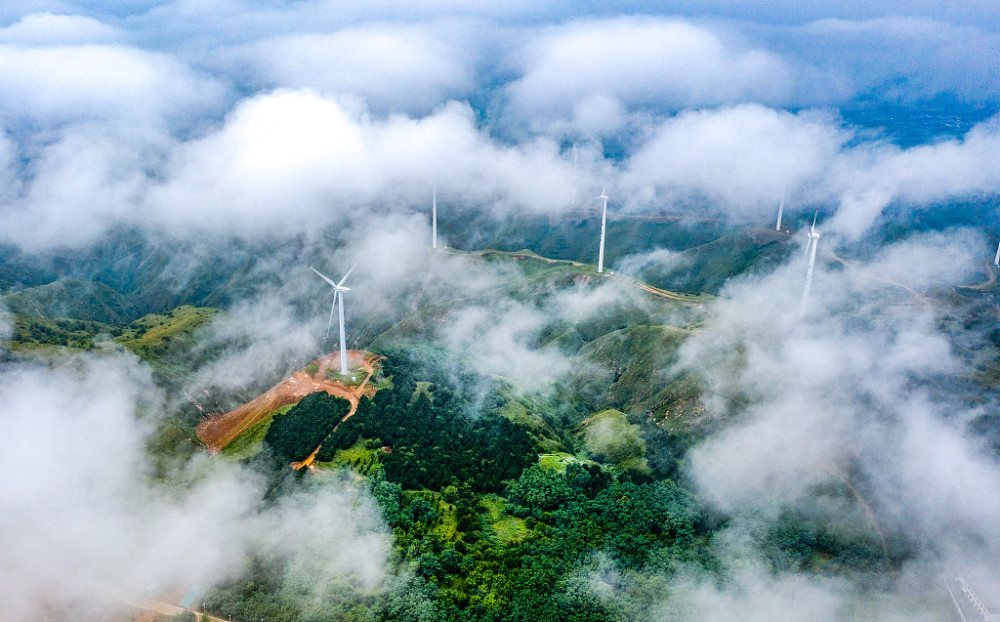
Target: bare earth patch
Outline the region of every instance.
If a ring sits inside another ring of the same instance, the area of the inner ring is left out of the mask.
[[[372,396],[376,390],[368,383],[374,371],[374,363],[378,356],[367,352],[359,351],[348,351],[348,359],[350,367],[362,369],[367,376],[358,387],[349,386],[339,381],[326,379],[327,369],[339,363],[339,351],[322,356],[311,363],[319,367],[315,374],[310,374],[303,370],[298,371],[274,387],[252,400],[224,414],[209,415],[196,428],[197,435],[212,453],[216,454],[241,434],[268,414],[283,406],[296,403],[310,393],[321,391],[348,400],[351,404],[351,408],[345,419],[354,414],[361,396]]]

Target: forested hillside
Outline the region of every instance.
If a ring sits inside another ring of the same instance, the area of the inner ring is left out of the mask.
[[[218,584],[206,597],[208,611],[221,617],[286,621],[383,620],[624,620],[648,614],[659,598],[654,587],[685,568],[711,572],[717,564],[708,545],[720,519],[707,514],[690,491],[663,474],[676,473],[662,453],[682,454],[686,432],[670,433],[652,424],[634,425],[621,413],[598,413],[558,440],[569,453],[545,453],[522,426],[503,417],[513,408],[501,389],[467,372],[456,373],[418,352],[393,350],[382,363],[383,387],[325,440],[312,473],[289,480],[288,460],[302,459],[330,427],[330,419],[317,413],[339,400],[315,393],[272,422],[263,443],[281,459],[273,463],[252,459],[285,479],[285,493],[349,470],[362,476],[393,536],[391,563],[400,579],[365,597],[350,596],[348,586],[332,586],[321,607],[302,605],[293,582],[294,572],[278,559],[256,559],[241,578]],[[875,573],[900,560],[886,556],[874,535],[845,538],[830,526],[804,516],[789,515],[754,536],[770,551],[774,570],[808,567],[832,573]],[[590,588],[608,564],[616,567],[615,597],[603,597]],[[301,443],[301,452],[282,449],[294,440]]]

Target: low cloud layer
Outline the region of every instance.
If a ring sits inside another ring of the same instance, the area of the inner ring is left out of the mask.
[[[780,57],[764,50],[751,48],[739,41],[727,41],[712,31],[681,20],[631,17],[612,20],[584,21],[567,25],[532,42],[523,53],[523,75],[509,86],[513,114],[523,115],[526,123],[543,126],[554,119],[565,119],[582,132],[601,134],[618,129],[624,122],[623,113],[630,108],[654,106],[671,109],[716,105],[747,100],[766,102],[782,102],[790,85],[790,71]]]
[[[475,83],[473,62],[468,49],[448,35],[464,26],[460,23],[443,23],[439,25],[372,25],[346,29],[327,34],[295,34],[265,40],[232,52],[236,65],[244,65],[246,74],[257,77],[257,83],[248,85],[255,88],[272,87],[309,88],[322,93],[354,96],[383,111],[428,113],[445,101],[470,97]]]
[[[773,274],[729,287],[705,329],[682,346],[683,364],[707,374],[710,410],[731,423],[691,452],[690,473],[704,498],[723,512],[760,514],[773,517],[788,509],[804,508],[823,513],[823,487],[853,482],[862,488],[882,528],[919,543],[921,554],[942,563],[975,565],[985,558],[996,564],[999,551],[981,544],[995,541],[995,504],[1000,495],[1000,470],[965,426],[978,412],[968,405],[970,368],[937,324],[935,305],[921,295],[944,284],[969,281],[978,264],[967,250],[976,240],[965,231],[917,237],[888,247],[870,262],[844,269],[822,248],[810,306],[803,321],[796,317],[804,267],[797,261]],[[842,507],[832,504],[827,520],[835,522]],[[957,393],[941,388],[966,387]]]
[[[1000,162],[993,155],[1000,146],[996,117],[980,123],[960,138],[950,138],[933,144],[902,148],[880,140],[857,140],[856,134],[833,118],[818,112],[790,113],[755,105],[682,113],[658,126],[652,137],[636,151],[622,177],[627,199],[641,206],[667,201],[683,204],[692,198],[708,203],[709,210],[747,220],[762,220],[773,214],[782,198],[793,212],[805,206],[831,206],[834,213],[824,228],[853,239],[870,230],[889,206],[899,203],[917,211],[939,202],[961,198],[993,196],[1000,190]]]
[[[273,508],[263,509],[261,483],[241,470],[198,457],[174,478],[191,483],[185,487],[155,480],[146,453],[146,441],[159,410],[159,395],[145,371],[126,357],[82,359],[74,367],[52,370],[18,367],[0,376],[0,391],[5,407],[0,416],[0,432],[8,442],[0,462],[5,491],[0,504],[0,530],[4,535],[0,563],[6,574],[0,593],[0,616],[9,621],[33,620],[50,608],[59,609],[74,602],[117,598],[115,594],[140,595],[219,579],[240,570],[250,552],[290,559],[306,558],[317,576],[353,577],[366,589],[374,588],[381,579],[389,540],[372,505],[362,495],[334,485],[307,496],[292,496]]]
[[[136,4],[105,12],[88,4],[38,2],[12,3],[0,15],[0,174],[4,240],[31,248],[87,244],[109,228],[128,223],[183,236],[206,232],[250,236],[302,232],[357,211],[409,209],[435,185],[460,203],[491,211],[523,206],[552,213],[578,208],[583,197],[610,183],[614,208],[705,210],[742,220],[763,219],[785,193],[790,210],[820,207],[839,213],[828,225],[848,236],[861,236],[890,204],[923,206],[937,201],[997,194],[996,122],[928,138],[926,145],[903,149],[838,119],[837,106],[955,101],[984,118],[997,107],[996,43],[988,21],[970,23],[971,3],[946,11],[912,4],[894,11],[830,6],[777,22],[708,3],[678,5],[678,15],[662,15],[640,1],[622,16],[519,5],[487,10],[460,2],[404,8],[383,6],[377,17],[325,3],[197,7],[186,3]],[[579,146],[575,168],[569,142]]]

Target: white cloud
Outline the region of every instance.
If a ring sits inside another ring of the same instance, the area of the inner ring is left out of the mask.
[[[517,387],[528,391],[548,388],[552,380],[569,371],[569,360],[553,348],[536,349],[532,344],[542,326],[547,320],[547,316],[538,310],[511,300],[504,300],[489,306],[470,306],[459,310],[449,317],[440,337],[450,348],[467,354],[480,373],[499,376],[512,380]]]
[[[860,146],[847,154],[847,160],[836,173],[841,178],[834,182],[841,187],[840,206],[830,226],[849,235],[860,235],[872,225],[891,202],[898,201],[922,205],[955,197],[988,195],[1000,192],[1000,125],[999,118],[995,117],[974,127],[963,137],[905,149],[889,146]]]
[[[475,128],[471,109],[453,103],[429,116],[417,119],[395,116],[381,122],[309,91],[281,90],[245,100],[231,113],[221,131],[181,146],[168,169],[166,182],[152,190],[148,204],[152,218],[173,227],[183,226],[240,233],[295,231],[342,216],[380,199],[395,202],[425,201],[431,185],[466,201],[510,203],[540,209],[555,209],[568,205],[574,195],[571,166],[562,160],[555,145],[544,141],[509,147],[495,143]]]
[[[1000,72],[991,60],[1000,54],[1000,43],[985,21],[956,26],[943,16],[937,19],[902,14],[871,19],[824,18],[793,29],[781,29],[780,34],[788,37],[795,56],[800,62],[819,69],[818,79],[824,76],[845,83],[843,98],[877,91],[879,98],[891,102],[906,102],[931,99],[940,94],[947,94],[961,100],[995,99],[999,93],[997,83]],[[820,94],[824,84],[811,84],[812,93]],[[872,62],[873,58],[892,59],[892,62]]]
[[[48,126],[69,121],[97,119],[125,124],[158,124],[163,120],[191,114],[204,114],[220,104],[223,91],[217,83],[198,76],[171,56],[120,46],[88,44],[84,45],[57,45],[45,47],[25,47],[17,45],[0,45],[0,96],[4,103],[4,113],[11,117]]]
[[[631,157],[622,181],[641,201],[664,195],[687,198],[693,195],[707,198],[727,211],[744,215],[775,207],[783,194],[799,201],[822,198],[824,177],[850,135],[833,124],[830,119],[814,113],[793,114],[753,104],[747,104],[730,108],[685,112],[661,124],[650,139]]]
[[[585,20],[558,27],[529,43],[521,61],[524,75],[508,88],[512,116],[541,124],[550,119],[576,116],[579,123],[594,124],[589,114],[599,99],[616,100],[629,107],[653,106],[661,110],[753,100],[767,102],[784,101],[790,85],[790,70],[776,54],[735,41],[728,41],[710,30],[682,20],[651,17],[624,17],[606,20]]]
[[[451,34],[440,27],[387,25],[366,25],[326,34],[294,34],[261,41],[237,53],[250,65],[248,72],[259,76],[264,85],[274,87],[309,88],[326,94],[358,96],[369,105],[390,111],[428,112],[448,99],[468,95],[473,87],[473,54],[452,40]]]
[[[4,28],[0,28],[0,43],[20,46],[101,44],[114,43],[122,38],[122,31],[92,18],[79,15],[62,15],[50,13],[34,13],[25,16],[19,21]]]
[[[773,274],[731,286],[712,308],[713,318],[681,348],[682,364],[705,373],[710,411],[730,422],[689,453],[690,472],[703,498],[725,512],[775,515],[784,509],[799,507],[824,512],[817,485],[864,482],[867,502],[875,508],[881,527],[920,543],[921,551],[945,556],[974,542],[994,542],[996,504],[1000,496],[1000,472],[962,425],[972,415],[965,397],[939,388],[954,385],[970,370],[938,327],[935,309],[918,296],[922,291],[967,279],[978,265],[970,251],[979,241],[966,230],[915,237],[888,247],[869,262],[852,262],[852,269],[824,269],[828,254],[821,250],[809,314],[804,321],[797,318],[797,301],[801,295],[803,267],[798,260]],[[977,493],[967,491],[966,481],[977,481]],[[840,508],[826,508],[834,522]]]
[[[796,114],[752,104],[684,112],[658,125],[625,165],[621,181],[634,208],[667,201],[683,204],[693,199],[709,201],[703,209],[744,219],[769,218],[783,195],[787,199],[786,210],[831,203],[837,206],[833,217],[823,225],[825,230],[856,238],[872,227],[888,205],[898,202],[919,210],[944,200],[992,195],[1000,191],[1000,132],[995,118],[976,125],[963,137],[904,149],[878,140],[859,138],[834,117],[812,110]]]

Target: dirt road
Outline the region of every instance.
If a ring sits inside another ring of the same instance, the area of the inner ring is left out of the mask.
[[[847,268],[872,280],[896,287],[907,292],[917,301],[921,303],[930,304],[931,302],[929,298],[912,288],[904,284],[878,277],[864,270],[857,268],[848,261],[837,255],[832,249],[827,252],[834,260]]]
[[[189,611],[195,614],[200,621],[204,615],[211,620],[219,622],[227,622],[229,621],[202,613],[197,611],[143,597],[129,594],[118,593],[114,595],[114,599],[119,602],[132,607],[166,616],[174,616]]]
[[[631,277],[610,271],[595,275],[607,278],[614,278],[625,282],[655,296],[697,306],[701,306],[706,301],[703,297],[684,294],[655,287]],[[448,249],[448,254],[461,255],[477,255],[481,256],[498,255],[523,260],[534,260],[549,264],[562,264],[580,267],[588,265],[577,261],[555,259],[541,256],[533,253],[507,252],[493,250],[473,251],[460,251],[453,249]]]

